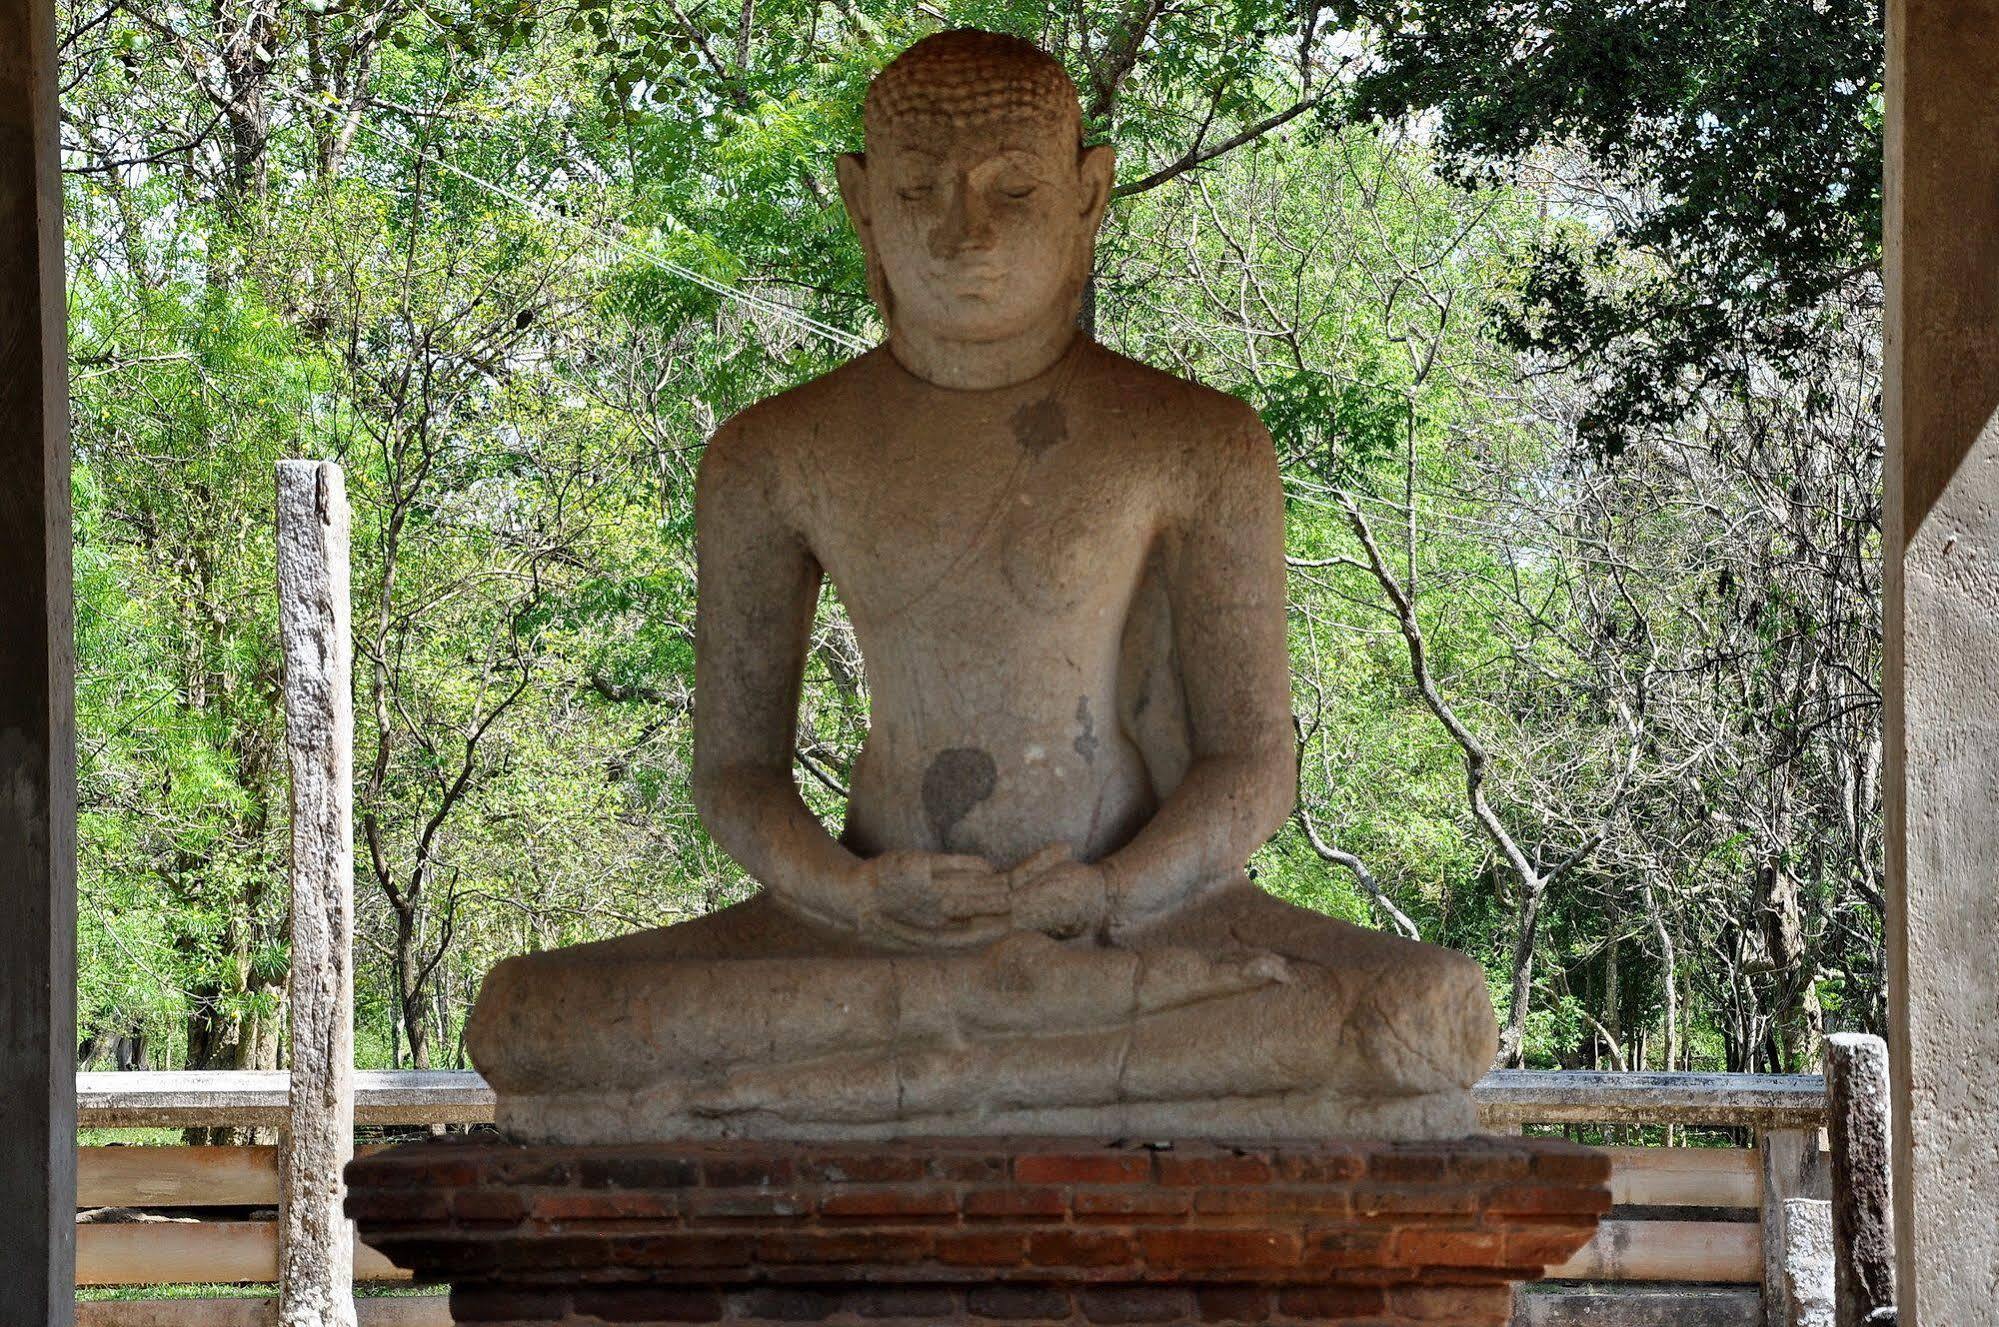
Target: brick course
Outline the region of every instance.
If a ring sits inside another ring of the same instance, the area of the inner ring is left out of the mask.
[[[366,1241],[425,1280],[451,1280],[457,1320],[486,1327],[624,1327],[701,1322],[747,1327],[811,1321],[859,1327],[971,1324],[1050,1327],[1176,1322],[1498,1327],[1507,1321],[1511,1282],[1536,1278],[1584,1243],[1609,1205],[1607,1157],[1560,1141],[1498,1138],[1415,1144],[1358,1141],[1256,1145],[1092,1146],[1072,1140],[925,1140],[845,1145],[733,1141],[622,1147],[524,1147],[497,1140],[428,1140],[375,1153],[350,1164],[348,1208]]]

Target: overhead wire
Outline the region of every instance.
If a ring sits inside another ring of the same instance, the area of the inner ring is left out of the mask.
[[[675,275],[717,295],[792,324],[849,352],[860,353],[872,348],[868,342],[787,305],[721,281],[652,252],[510,188],[466,170],[387,131],[365,118],[356,118],[357,126],[384,142],[501,199],[514,203],[544,220],[586,234],[615,251]],[[341,109],[335,101],[318,104],[285,88],[276,91],[299,105],[318,111]]]
[[[1304,485],[1293,477],[1287,475],[1284,482],[1294,498],[1320,510],[1335,511],[1335,506],[1310,492],[1296,492],[1299,487],[1307,487],[1357,503],[1372,505],[1394,515],[1399,521],[1408,521],[1411,512],[1407,505],[1372,495],[1321,485]],[[1584,552],[1570,552],[1559,555],[1565,560],[1629,572],[1682,577],[1698,569],[1668,567],[1590,555]],[[1502,524],[1446,512],[1429,512],[1424,515],[1461,524],[1470,528],[1520,536],[1524,532]],[[1580,550],[1597,547],[1585,537],[1555,529],[1543,529],[1532,533],[1554,542],[1571,544]],[[1465,537],[1467,530],[1445,530],[1419,521],[1414,524],[1418,532],[1440,540],[1457,540]]]
[[[869,350],[870,343],[779,302],[725,283],[652,252],[510,188],[469,171],[391,133],[365,118],[358,118],[357,126],[388,145],[418,158],[490,194],[521,207],[543,219],[587,235],[615,251],[679,277],[721,297],[792,324],[853,354]],[[1408,508],[1385,499],[1328,486],[1307,484],[1287,475],[1287,486],[1312,488],[1353,501],[1371,503],[1407,518]],[[1436,511],[1435,517],[1469,528],[1518,533],[1504,524]],[[1577,559],[1609,567],[1665,574],[1668,569],[1584,556]],[[332,100],[318,104],[288,89],[277,89],[281,95],[316,112],[340,108]],[[1586,538],[1561,530],[1543,529],[1539,535],[1581,547],[1592,546]],[[1419,523],[1419,531],[1441,539],[1458,537],[1459,532],[1439,530]]]

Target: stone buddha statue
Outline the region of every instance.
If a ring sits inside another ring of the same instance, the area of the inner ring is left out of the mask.
[[[473,1059],[499,1093],[499,1124],[524,1141],[621,1142],[710,1137],[831,1138],[1025,1134],[1165,1138],[1445,1137],[1475,1129],[1469,1088],[1491,1062],[1497,1032],[1481,968],[1465,956],[1332,920],[1266,895],[1243,869],[1294,806],[1296,759],[1289,704],[1282,494],[1273,443],[1248,404],[1112,353],[1078,330],[1078,306],[1114,175],[1110,146],[1082,146],[1077,92],[1059,62],[1018,39],[962,29],[925,37],[880,71],[865,99],[865,153],[840,157],[837,176],[889,334],[884,345],[728,420],[710,441],[699,474],[694,793],[712,837],[762,886],[749,901],[687,923],[504,961],[488,976],[466,1035]],[[815,604],[828,578],[851,615],[869,681],[870,727],[837,838],[805,805],[793,775],[799,693]]]

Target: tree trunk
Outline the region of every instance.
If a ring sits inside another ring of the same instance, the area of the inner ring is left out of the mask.
[[[1524,1064],[1525,1026],[1531,1004],[1532,971],[1538,935],[1538,923],[1544,892],[1540,880],[1522,880],[1512,960],[1508,1007],[1500,1038],[1497,1063],[1503,1067],[1518,1068]]]
[[[270,130],[270,110],[264,83],[273,62],[277,8],[275,0],[250,0],[226,29],[220,55],[227,88],[227,100],[222,108],[229,126],[229,166],[227,188],[222,200],[225,213],[239,214],[244,202],[262,196]]]
[[[402,1033],[408,1048],[411,1067],[419,1070],[431,1068],[431,1043],[428,1013],[425,998],[425,983],[420,979],[421,964],[416,952],[416,913],[413,907],[397,909],[395,965],[398,988],[398,1008]]]

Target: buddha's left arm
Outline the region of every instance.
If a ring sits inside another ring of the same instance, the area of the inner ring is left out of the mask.
[[[1296,758],[1291,725],[1282,488],[1273,443],[1252,408],[1231,409],[1216,434],[1193,443],[1180,469],[1176,509],[1162,539],[1172,627],[1186,701],[1192,760],[1183,779],[1133,841],[1103,861],[1112,925],[1131,925],[1169,911],[1207,886],[1231,878],[1288,817],[1295,801]]]

